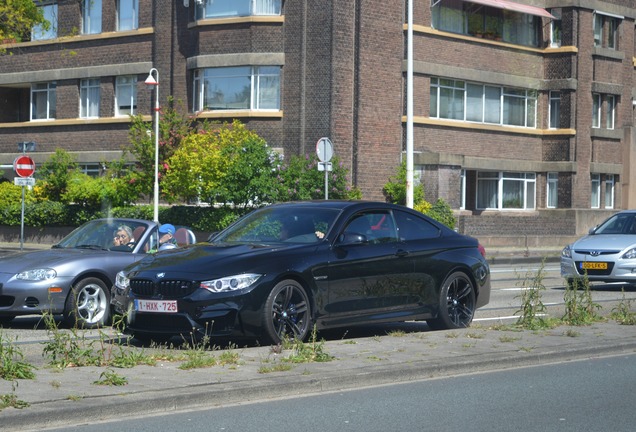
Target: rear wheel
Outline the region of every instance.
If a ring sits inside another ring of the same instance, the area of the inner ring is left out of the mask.
[[[71,290],[66,301],[64,317],[68,325],[83,328],[94,328],[101,327],[108,324],[110,317],[110,293],[104,282],[100,279],[91,277],[81,280],[74,285]]]
[[[433,319],[427,320],[427,325],[435,330],[465,328],[469,326],[473,319],[475,310],[476,301],[475,290],[472,282],[468,276],[462,272],[456,272],[448,276],[442,286],[440,291],[439,308],[438,316]]]
[[[304,341],[311,330],[312,324],[310,305],[308,296],[305,290],[298,282],[291,280],[286,280],[277,284],[269,295],[265,303],[263,311],[263,320],[264,336],[267,342],[274,344],[279,344],[285,339],[295,339]]]

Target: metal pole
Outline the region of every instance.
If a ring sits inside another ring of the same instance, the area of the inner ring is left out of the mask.
[[[329,162],[326,162],[324,163],[325,175],[324,181],[325,185],[325,200],[328,200],[328,168]]]
[[[152,68],[144,84],[155,86],[155,117],[154,121],[155,125],[155,151],[154,174],[154,192],[153,196],[154,206],[154,221],[158,223],[159,221],[159,176],[158,172],[159,160],[159,113],[160,109],[159,102],[159,73],[156,68]],[[156,75],[156,80],[153,76],[153,71]]]
[[[408,0],[408,6],[407,41],[407,117],[406,144],[406,206],[410,208],[414,207],[414,189],[413,158],[413,4],[414,0]]]
[[[21,214],[21,225],[20,244],[20,248],[21,252],[23,250],[24,238],[24,228],[25,206],[25,186],[22,186],[22,193]]]

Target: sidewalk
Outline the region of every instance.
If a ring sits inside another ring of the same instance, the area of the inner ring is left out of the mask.
[[[634,354],[636,350],[636,331],[611,321],[584,327],[560,327],[545,331],[515,331],[495,330],[477,325],[467,329],[448,331],[429,331],[424,323],[410,323],[382,327],[377,336],[350,338],[338,337],[325,341],[321,351],[333,357],[332,361],[320,363],[290,363],[284,361],[291,353],[274,353],[270,347],[251,347],[207,352],[217,359],[228,352],[237,358],[236,363],[188,370],[178,369],[184,360],[158,361],[155,366],[138,366],[127,369],[111,367],[80,367],[58,370],[46,365],[40,351],[26,354],[24,361],[39,365],[34,380],[19,380],[14,392],[11,382],[0,380],[0,395],[13,394],[30,405],[22,409],[6,408],[0,412],[0,429],[24,431],[145,414],[164,414],[181,410],[281,397],[288,397],[477,372],[620,354]],[[122,386],[96,385],[107,370],[127,379],[128,383]],[[130,348],[139,353],[151,354],[152,348]],[[277,365],[288,365],[291,369],[275,372]],[[114,347],[110,354],[116,355],[118,348]],[[106,343],[106,350],[114,346]]]

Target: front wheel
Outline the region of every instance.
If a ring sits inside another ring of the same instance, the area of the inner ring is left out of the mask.
[[[263,320],[264,336],[268,342],[275,345],[281,343],[284,339],[289,338],[304,341],[311,330],[312,322],[310,304],[308,296],[305,290],[298,282],[291,280],[286,280],[277,284],[268,296],[263,309]]]
[[[110,296],[109,291],[104,282],[97,278],[87,278],[77,282],[72,288],[67,298],[64,313],[64,318],[68,325],[83,328],[96,328],[101,327],[107,324],[110,318]]]
[[[476,301],[475,290],[472,282],[468,276],[462,272],[455,272],[448,277],[444,282],[440,291],[439,310],[437,317],[433,319],[427,320],[427,324],[434,330],[455,329],[468,327],[472,321],[474,316]]]

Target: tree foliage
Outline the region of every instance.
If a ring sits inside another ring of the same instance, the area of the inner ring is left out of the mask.
[[[48,159],[36,173],[36,177],[41,180],[41,188],[44,194],[49,200],[65,202],[63,197],[67,190],[68,184],[72,176],[77,173],[79,167],[75,156],[62,149],[56,149],[55,153]]]
[[[130,145],[125,148],[125,154],[130,154],[135,162],[135,169],[129,178],[131,186],[135,189],[138,196],[144,195],[150,198],[153,197],[155,160],[155,144],[154,125],[145,121],[141,115],[134,115],[132,119],[129,135]],[[161,108],[159,126],[159,163],[158,170],[160,185],[166,173],[167,167],[166,161],[171,158],[177,149],[181,147],[182,141],[194,131],[191,119],[182,114],[183,110],[177,110],[175,106],[180,107],[171,96],[166,102],[166,106]],[[163,192],[164,188],[160,186],[160,191]]]
[[[41,9],[39,9],[33,0],[5,0],[0,2],[0,42],[9,39],[13,39],[18,42],[29,39],[32,28],[37,25],[40,25],[46,29],[50,28],[50,23],[45,20]]]
[[[280,167],[278,177],[281,187],[279,199],[285,201],[324,199],[325,195],[325,172],[318,170],[318,159],[316,154],[308,155],[295,155],[290,158],[287,164]],[[328,199],[353,199],[362,198],[359,190],[350,188],[347,177],[349,173],[337,157],[332,157],[332,171],[327,171],[327,186],[329,190]]]

